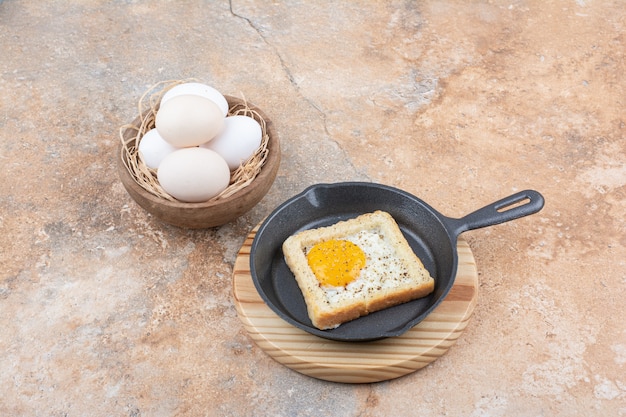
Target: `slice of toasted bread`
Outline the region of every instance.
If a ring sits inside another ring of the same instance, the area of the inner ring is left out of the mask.
[[[283,251],[286,263],[293,273],[306,303],[309,316],[314,326],[322,330],[335,328],[341,324],[376,311],[426,296],[434,290],[434,280],[414,253],[391,215],[382,211],[375,211],[330,226],[307,230],[291,236],[283,242]],[[308,264],[307,255],[313,246],[332,239],[348,240],[360,247],[365,254],[366,264],[354,281],[344,286],[323,285]]]

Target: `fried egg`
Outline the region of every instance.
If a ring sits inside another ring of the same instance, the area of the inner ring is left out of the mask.
[[[309,265],[330,303],[334,304],[348,299],[361,297],[363,292],[368,293],[394,287],[400,282],[409,282],[409,267],[396,254],[393,247],[386,241],[380,232],[364,230],[354,234],[346,236],[341,239],[333,239],[321,242],[306,251],[307,260]]]

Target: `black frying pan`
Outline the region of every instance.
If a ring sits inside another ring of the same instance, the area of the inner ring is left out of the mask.
[[[446,296],[453,285],[457,268],[457,255],[456,246],[458,236],[465,231],[498,224],[535,213],[542,209],[544,202],[542,195],[532,190],[522,191],[487,206],[459,219],[446,217],[415,196],[395,188],[374,183],[346,182],[342,183],[313,185],[280,205],[267,217],[260,227],[252,244],[250,258],[251,275],[257,290],[262,298],[276,314],[291,324],[317,336],[338,341],[368,341],[400,335],[424,319]],[[281,245],[287,237],[302,230],[326,226],[376,210],[387,211],[394,217],[408,242],[435,280],[435,290],[429,296],[370,314],[343,324],[333,330],[319,330],[313,326],[308,316],[305,302],[294,277],[284,261]]]

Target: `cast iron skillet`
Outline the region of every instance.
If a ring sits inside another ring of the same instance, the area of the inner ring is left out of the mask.
[[[542,209],[544,200],[541,194],[531,190],[521,191],[458,219],[446,217],[415,196],[393,187],[373,183],[353,182],[321,184],[312,186],[278,206],[262,223],[251,246],[250,265],[252,279],[261,297],[276,314],[289,323],[310,333],[330,340],[355,342],[368,341],[401,335],[421,321],[445,298],[454,283],[457,267],[457,255],[456,246],[458,236],[465,231],[498,224],[535,213]],[[287,237],[302,230],[326,226],[376,210],[387,211],[393,216],[410,245],[435,280],[435,290],[429,296],[367,315],[330,330],[319,330],[313,326],[308,316],[304,300],[293,275],[284,261],[281,245]]]

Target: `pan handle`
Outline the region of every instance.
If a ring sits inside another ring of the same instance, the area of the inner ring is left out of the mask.
[[[544,198],[539,192],[532,190],[525,190],[504,198],[475,211],[459,219],[450,219],[449,227],[451,232],[458,237],[462,232],[499,224],[523,217],[539,212],[544,207]]]

